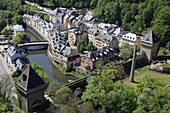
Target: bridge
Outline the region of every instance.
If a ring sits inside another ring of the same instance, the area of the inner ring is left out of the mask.
[[[47,48],[49,43],[48,41],[41,41],[39,42],[32,42],[26,43],[18,44],[18,46],[23,48],[24,49],[30,47],[36,47],[34,46],[38,47],[36,46]]]
[[[85,76],[87,77],[82,78],[70,83],[65,84],[64,87],[66,87],[70,88],[73,92],[78,88],[81,88],[79,89],[84,90],[86,85],[87,85],[87,82],[86,81],[89,76]]]

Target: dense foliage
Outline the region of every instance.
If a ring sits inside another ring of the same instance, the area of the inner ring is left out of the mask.
[[[1,76],[0,83],[0,113],[24,113],[23,111],[18,108],[17,107],[13,109],[12,106],[12,98],[11,98],[14,92],[14,83],[12,78],[10,76],[12,75],[4,74],[2,75],[0,75]],[[13,110],[15,111],[11,112],[12,108]]]
[[[101,73],[101,75],[91,77],[87,80],[88,82],[87,88],[83,94],[82,99],[89,102],[96,108],[100,110],[100,112],[105,113],[132,113],[130,112],[139,113],[145,113],[162,112],[167,113],[169,112],[170,102],[170,92],[169,94],[170,89],[168,87],[162,86],[159,82],[152,78],[148,77],[146,77],[138,84],[136,89],[134,89],[124,85],[122,82],[118,82],[114,83],[113,80],[113,76],[117,75],[116,70],[112,71],[108,71],[107,69],[103,69]]]
[[[22,24],[23,22],[23,20],[22,15],[25,14],[34,14],[36,13],[32,11],[35,9],[37,9],[26,4],[25,3],[24,5],[22,1],[24,0],[0,0],[0,31],[3,30],[4,26],[5,28],[7,24],[14,24],[12,25],[18,24]],[[41,16],[43,16],[42,14]],[[46,16],[45,18],[47,18]]]
[[[18,32],[14,38],[13,40],[13,44],[16,45],[21,44],[24,38],[24,35]]]
[[[132,46],[127,43],[126,43],[123,45],[122,46],[120,53],[120,54],[123,59],[123,60],[127,61],[128,59],[132,57],[133,52],[133,48],[131,47]]]
[[[50,79],[48,75],[44,72],[43,67],[35,63],[32,63],[32,67],[38,74],[45,82],[46,83],[50,83]]]

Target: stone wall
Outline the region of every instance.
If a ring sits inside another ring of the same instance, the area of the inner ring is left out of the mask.
[[[159,65],[155,65],[160,62],[162,61],[157,61],[153,63],[152,63],[150,67],[151,70],[159,72],[164,73],[170,74],[170,67],[163,67]],[[168,60],[164,63],[166,63],[170,64],[170,60]]]
[[[137,58],[136,61],[136,68],[140,68],[146,65],[147,65],[147,60],[145,59],[146,58],[141,56]],[[126,62],[121,65],[122,66],[123,66],[126,74],[129,75],[131,70],[131,68],[132,60],[130,60]]]

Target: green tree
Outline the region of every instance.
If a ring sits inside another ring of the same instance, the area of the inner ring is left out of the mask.
[[[49,77],[44,71],[42,67],[42,66],[39,65],[35,63],[32,63],[32,67],[38,74],[45,82],[46,83],[50,83],[50,78]]]
[[[166,48],[170,51],[170,41],[166,44]]]
[[[13,18],[12,19],[12,23],[15,24],[22,24],[23,23],[23,19],[22,15],[15,14]]]
[[[94,51],[95,49],[95,48],[92,41],[89,41],[87,46],[87,50],[90,51]]]
[[[2,35],[9,36],[10,34],[9,30],[5,27],[1,32]]]
[[[56,113],[65,113],[69,112],[74,113],[78,113],[78,108],[77,110],[79,99],[76,97],[75,97],[70,89],[66,87],[63,87],[61,88],[55,92],[55,96],[52,97],[54,103],[56,107],[53,108],[52,111],[56,111]]]
[[[78,108],[80,113],[94,113],[95,112],[93,108],[93,105],[89,102],[84,102],[78,107],[80,108]]]
[[[138,103],[138,108],[133,112],[136,113],[153,113],[155,112],[166,113],[170,112],[170,92],[169,94],[170,90],[169,88],[163,88],[155,89],[153,90],[149,88],[145,88],[141,94],[139,95],[137,103]]]
[[[136,107],[136,96],[133,90],[132,90],[125,86],[120,83],[114,83],[113,80],[113,76],[117,76],[115,74],[118,72],[114,71],[110,71],[103,69],[101,75],[96,75],[98,76],[89,77],[87,81],[88,83],[87,88],[83,94],[82,99],[85,101],[89,100],[88,101],[92,102],[92,105],[95,106],[101,106],[102,111],[106,112],[110,112],[112,111],[114,113],[119,112],[117,113],[126,112],[132,112]]]
[[[133,48],[128,44],[126,43],[123,45],[122,46],[120,53],[121,57],[126,61],[131,57],[132,57],[133,52]]]
[[[26,113],[24,111],[17,107],[15,107],[13,112],[11,113]]]
[[[77,47],[76,45],[77,50],[81,53],[83,53],[85,49],[85,46],[83,41],[79,41],[78,43],[77,41]]]
[[[20,42],[21,44],[24,37],[23,34],[19,33],[17,33],[13,40],[13,44],[16,45],[20,44]]]
[[[1,20],[0,18],[0,31],[3,30],[6,25],[6,21],[3,19]]]
[[[0,82],[0,93],[3,97],[3,101],[4,103],[9,101],[10,98],[12,93],[12,88],[14,87],[14,83],[13,80],[10,75],[6,74],[2,75],[0,76],[2,76]]]
[[[46,93],[48,96],[53,98],[54,97],[57,90],[60,89],[60,85],[56,82],[51,82],[48,87]]]

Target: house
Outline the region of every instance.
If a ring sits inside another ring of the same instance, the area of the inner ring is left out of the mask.
[[[16,36],[17,33],[22,33],[23,35],[25,31],[22,25],[14,25],[13,28],[14,32],[14,36]]]
[[[12,63],[11,67],[11,71],[14,72],[18,69],[26,68],[29,64],[30,66],[30,63],[28,59],[24,57],[20,59],[16,59],[15,62]]]
[[[95,43],[95,39],[98,33],[97,29],[89,29],[91,28],[87,29],[86,33],[87,32],[88,33],[88,37],[89,41],[93,42],[93,45]]]
[[[102,48],[106,46],[111,46],[115,48],[118,48],[118,40],[114,37],[110,35],[106,35],[100,34],[95,37],[95,42],[93,43],[96,48]]]
[[[64,18],[64,28],[67,29],[73,28],[76,27],[76,23],[73,21],[76,17],[75,16],[70,14],[66,14]]]
[[[93,18],[90,22],[86,23],[86,26],[92,29],[97,29],[97,27],[99,24],[104,22],[104,20],[102,19],[97,18]]]
[[[102,34],[111,34],[117,27],[117,25],[106,23],[101,23],[97,25],[97,27],[98,31]]]
[[[68,41],[71,47],[76,46],[76,43],[81,40],[82,41],[86,41],[87,40],[87,36],[86,33],[80,30],[76,29],[72,29],[68,31]]]
[[[13,46],[10,46],[7,50],[5,54],[5,58],[7,62],[7,64],[8,62],[10,66],[15,60],[19,58],[19,59],[23,58],[23,53],[24,55],[23,51]]]
[[[110,59],[114,58],[115,55],[114,48],[109,46],[105,46],[107,47],[104,47],[96,51],[94,51],[90,52],[85,55],[81,57],[81,66],[80,64],[81,69],[85,71],[89,71],[101,66],[102,66],[108,62],[109,62]]]
[[[134,45],[134,43],[139,37],[139,39],[143,37],[137,36],[136,34],[130,33],[126,33],[128,34],[123,35],[121,39],[120,40],[119,47],[120,47],[125,43],[127,43],[131,45]]]
[[[64,8],[65,9],[61,8],[57,8],[51,12],[50,16],[50,20],[55,23],[61,23],[62,25],[64,18],[66,9]]]
[[[52,59],[57,63],[59,63],[63,65],[63,66],[66,70],[67,71],[73,69],[75,65],[76,66],[79,65],[80,61],[80,57],[78,52],[74,49],[72,49],[72,48],[61,43],[56,43],[55,46],[53,46],[51,54],[52,54]]]

